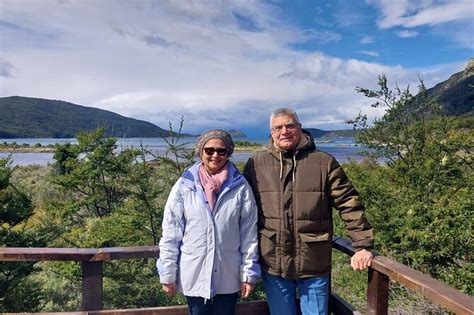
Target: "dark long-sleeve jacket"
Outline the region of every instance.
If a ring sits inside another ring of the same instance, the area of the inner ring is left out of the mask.
[[[259,152],[248,160],[245,166],[244,175],[254,191],[259,211],[259,231],[260,261],[263,271],[288,279],[299,279],[330,274],[331,262],[331,242],[333,233],[332,208],[336,208],[345,222],[346,228],[356,250],[373,248],[372,228],[364,215],[364,208],[357,192],[334,157],[324,152],[317,150],[313,139],[309,133],[303,130],[300,141],[295,152],[279,151],[271,140],[266,152]]]

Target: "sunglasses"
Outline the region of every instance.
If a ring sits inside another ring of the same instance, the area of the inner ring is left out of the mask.
[[[223,156],[227,154],[227,152],[228,152],[226,148],[218,148],[206,147],[202,150],[207,154],[205,155],[212,156],[216,151],[219,156]]]

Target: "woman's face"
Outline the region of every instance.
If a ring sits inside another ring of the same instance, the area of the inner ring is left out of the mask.
[[[209,173],[214,174],[218,172],[226,163],[228,158],[228,153],[224,141],[220,139],[210,139],[203,145],[202,159],[204,166]]]

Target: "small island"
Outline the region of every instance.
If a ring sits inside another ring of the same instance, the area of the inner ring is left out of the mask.
[[[253,151],[251,152],[257,151],[261,151],[265,150],[265,145],[257,143],[246,141],[236,140],[238,141],[234,141],[235,145],[234,151],[238,152]]]
[[[33,145],[26,143],[19,144],[15,142],[9,143],[3,141],[0,145],[0,153],[54,153],[58,144],[49,144],[45,145],[40,143],[37,143]]]

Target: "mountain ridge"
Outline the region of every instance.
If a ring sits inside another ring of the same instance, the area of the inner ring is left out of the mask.
[[[52,100],[19,96],[0,97],[0,138],[72,138],[76,136],[78,132],[91,131],[101,127],[105,128],[105,136],[126,137],[158,137],[169,136],[170,132],[149,122],[139,120],[122,116],[116,113],[96,108],[79,105],[59,100]]]
[[[433,87],[427,90],[429,96],[436,98],[446,114],[458,116],[473,112],[474,98],[474,58],[470,58],[465,69],[450,76],[448,79],[437,84]]]

